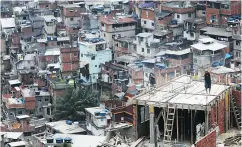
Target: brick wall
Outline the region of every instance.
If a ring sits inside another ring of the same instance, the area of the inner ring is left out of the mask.
[[[233,89],[232,94],[236,101],[237,106],[240,106],[241,108],[241,98],[242,100],[241,95],[241,91],[234,90]]]
[[[214,130],[207,135],[201,139],[196,142],[196,147],[216,147],[216,130]]]
[[[141,19],[145,19],[152,20],[154,21],[155,15],[154,10],[146,9],[142,9],[141,15]],[[148,14],[148,15],[147,16],[147,14]]]
[[[206,23],[208,24],[212,24],[211,21],[210,23],[210,19],[212,15],[216,15],[216,17],[218,21],[214,23],[213,24],[218,24],[219,24],[220,20],[220,16],[219,11],[221,10],[213,8],[208,8],[207,6],[206,11]]]
[[[38,85],[38,87],[45,87],[46,85],[46,84],[45,80],[40,78],[36,78],[35,80],[34,78],[34,83],[37,83]]]
[[[158,19],[157,21],[159,25],[160,24],[166,25],[170,23],[173,17],[173,15],[170,15],[162,19]]]
[[[165,6],[161,6],[161,10],[165,11],[169,11],[169,12],[182,14],[187,13],[195,12],[195,7],[187,8],[177,8]]]
[[[216,117],[216,106],[214,105],[211,109],[210,113],[209,114],[209,121],[210,125],[216,124],[214,123],[217,122]]]
[[[138,139],[136,138],[138,137],[136,131],[137,133],[137,125],[136,120],[137,116],[136,111],[137,105],[133,105],[133,129],[134,127],[133,131],[134,131],[133,135],[134,139]]]
[[[57,41],[48,41],[47,45],[48,47],[51,46],[57,46]]]
[[[59,61],[58,60],[59,55],[54,55],[56,56],[49,55],[51,56],[45,56],[45,60],[47,63],[48,64],[53,63],[55,61]],[[52,60],[53,60],[53,61],[52,61]]]
[[[230,8],[231,6],[231,15],[240,14],[241,14],[241,1],[230,1],[231,5]]]
[[[22,28],[23,35],[26,35],[32,33],[32,27],[33,26],[29,27]]]
[[[63,63],[61,64],[62,68],[63,73],[64,72],[69,71],[77,71],[79,68],[78,62],[74,63],[73,64],[71,63]]]
[[[75,7],[71,8],[64,8],[63,11],[63,15],[67,17],[79,17],[81,12],[80,13],[80,8],[78,7]],[[74,11],[69,11],[72,10]]]
[[[219,127],[219,131],[220,129],[219,133],[221,134],[225,132],[225,110],[226,112],[225,107],[225,99],[222,100],[221,99],[219,103],[218,101],[218,123],[217,123]]]
[[[25,97],[25,109],[30,110],[34,110],[35,108],[35,97]]]

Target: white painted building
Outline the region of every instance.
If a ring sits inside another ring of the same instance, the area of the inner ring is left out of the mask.
[[[204,70],[209,69],[207,68],[211,67],[214,62],[218,62],[222,64],[224,64],[224,51],[227,46],[217,42],[215,39],[209,38],[203,38],[198,40],[200,41],[196,44],[191,45],[191,47],[193,54],[193,67],[196,73],[200,77]]]
[[[46,35],[54,35],[56,31],[56,25],[57,21],[55,17],[52,15],[47,15],[45,16],[41,16],[44,18],[45,24],[44,22],[44,27]]]
[[[106,48],[106,42],[104,39],[100,38],[98,38],[98,35],[89,34],[85,34],[86,38],[84,39],[78,38],[79,42],[80,58],[80,68],[86,67],[85,69],[87,70],[88,74],[89,75],[86,75],[82,74],[81,77],[85,82],[96,83],[98,78],[98,73],[101,72],[101,66],[99,66],[103,63],[108,62],[112,60],[112,52],[110,49]]]
[[[138,33],[140,34],[136,35],[136,40],[133,42],[136,46],[136,53],[139,55],[141,55],[145,57],[153,57],[156,53],[156,51],[152,49],[151,48],[151,44],[154,43],[158,43],[160,42],[159,39],[154,39],[153,34],[151,33]]]
[[[142,27],[144,31],[142,32],[148,32],[146,31],[150,32],[153,32],[154,28],[155,30],[154,24],[154,20],[146,19],[141,19],[141,27]]]
[[[86,112],[86,119],[87,130],[91,132],[94,136],[105,136],[105,130],[109,125],[111,121],[111,115],[110,111],[107,110],[103,108],[99,107],[93,107],[89,108],[85,108]]]
[[[174,19],[176,19],[178,23],[179,24],[183,24],[184,22],[184,20],[191,19],[195,18],[195,13],[193,12],[189,13],[186,13],[182,14],[178,13],[174,13]]]
[[[136,20],[126,15],[119,14],[121,15],[117,15],[114,17],[100,17],[100,22],[99,27],[101,30],[101,37],[105,38],[105,39],[107,42],[107,47],[112,48],[114,43],[113,40],[115,38],[124,37],[128,37],[135,36]]]

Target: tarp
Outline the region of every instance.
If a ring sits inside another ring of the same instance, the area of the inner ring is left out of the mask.
[[[232,58],[232,55],[228,53],[226,53],[225,58],[226,59],[230,58],[231,56]]]
[[[154,8],[154,3],[152,2],[148,3],[144,3],[139,5],[138,7],[141,8]]]

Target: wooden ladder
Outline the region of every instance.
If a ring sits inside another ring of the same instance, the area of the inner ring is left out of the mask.
[[[230,101],[233,113],[234,113],[234,116],[236,121],[236,125],[238,129],[241,129],[241,115],[239,109],[236,104],[235,98],[233,97],[231,97]]]
[[[171,141],[172,134],[173,128],[174,119],[175,115],[176,108],[174,106],[170,105],[168,105],[167,115],[165,123],[164,135],[163,142],[164,145],[170,145]]]

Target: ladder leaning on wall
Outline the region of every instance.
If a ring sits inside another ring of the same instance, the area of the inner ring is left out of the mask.
[[[171,140],[173,128],[174,120],[175,115],[176,107],[171,105],[172,104],[168,104],[167,115],[165,123],[164,136],[163,141],[164,145],[169,145],[171,144]]]

